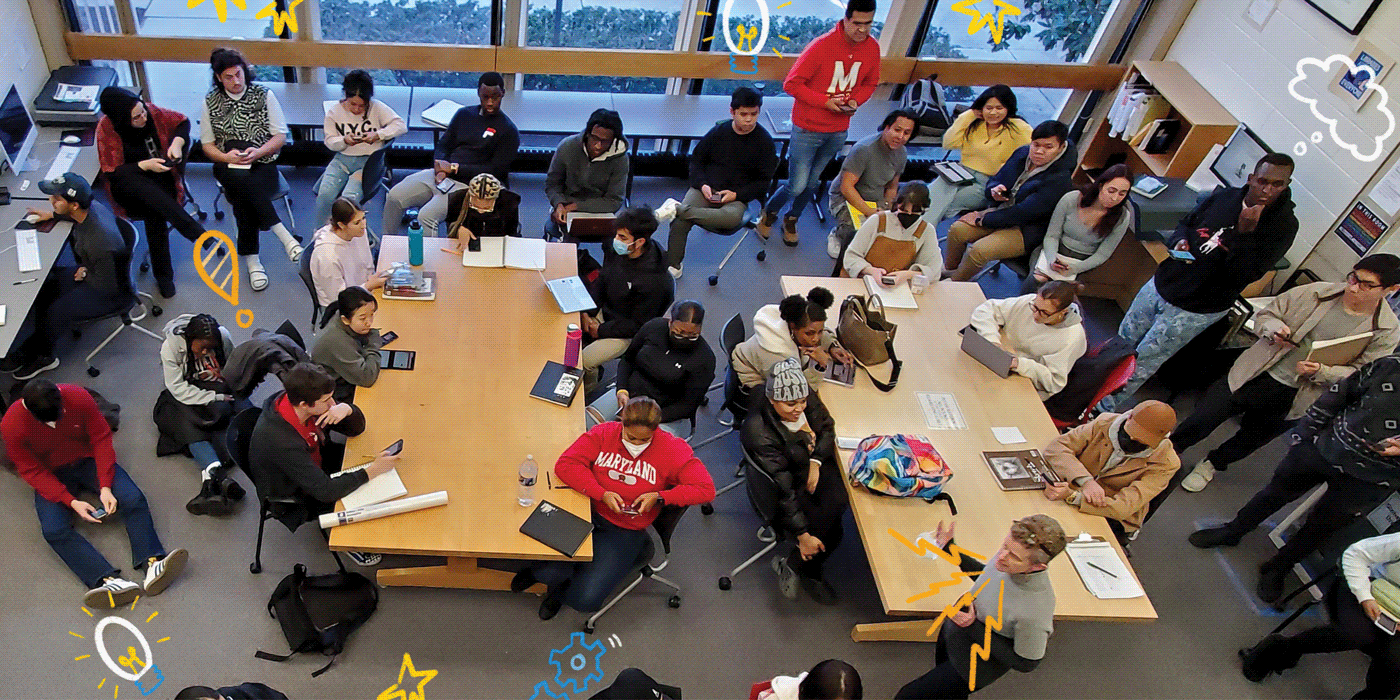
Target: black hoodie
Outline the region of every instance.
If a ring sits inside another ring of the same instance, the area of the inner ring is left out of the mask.
[[[1017,188],[1016,183],[1027,170],[1030,146],[1026,145],[1017,149],[985,187],[986,202],[998,207],[983,216],[981,226],[992,229],[1019,228],[1026,253],[1030,253],[1043,242],[1050,218],[1060,199],[1073,187],[1071,179],[1078,158],[1075,144],[1068,141],[1056,159],[1028,178]],[[1004,185],[1012,201],[999,205],[989,192],[999,185]]]
[[[618,255],[607,240],[602,246],[603,260],[600,272],[589,289],[604,319],[598,330],[598,338],[632,338],[646,321],[664,315],[671,305],[674,295],[674,281],[667,269],[666,251],[652,239],[646,239],[644,253],[635,259]]]
[[[1290,190],[1286,189],[1264,210],[1254,231],[1248,234],[1237,231],[1235,227],[1242,209],[1246,188],[1221,188],[1212,193],[1181,221],[1167,242],[1168,249],[1174,249],[1179,242],[1186,241],[1194,261],[1183,261],[1169,257],[1158,266],[1154,279],[1157,291],[1165,301],[1186,311],[1199,314],[1210,314],[1227,310],[1242,290],[1271,270],[1293,243],[1298,227]],[[1202,247],[1214,238],[1219,243],[1204,251]]]
[[[670,338],[669,322],[663,318],[655,318],[642,325],[619,361],[617,371],[617,389],[627,391],[631,397],[649,397],[657,401],[662,410],[662,423],[688,418],[694,415],[714,378],[716,359],[707,342],[702,338],[686,349],[675,349]]]

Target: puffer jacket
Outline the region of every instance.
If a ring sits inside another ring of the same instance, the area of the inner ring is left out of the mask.
[[[808,521],[798,502],[798,490],[805,487],[811,460],[821,461],[822,468],[839,467],[836,461],[836,440],[834,420],[816,393],[809,393],[804,415],[816,438],[814,448],[810,449],[804,439],[784,426],[771,402],[760,396],[755,396],[753,406],[741,429],[741,443],[758,467],[773,478],[779,490],[778,522],[785,535],[794,537],[807,532]]]

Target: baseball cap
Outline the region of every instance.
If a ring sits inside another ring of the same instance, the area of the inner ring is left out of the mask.
[[[85,208],[89,206],[93,198],[93,193],[90,185],[84,177],[72,172],[68,172],[56,178],[39,182],[38,187],[44,194],[57,195],[74,202]]]
[[[1013,536],[1025,545],[1041,549],[1049,558],[1053,558],[1065,549],[1066,543],[1066,537],[1062,526],[1052,517],[1042,514],[1035,514],[1013,522],[1012,529]]]

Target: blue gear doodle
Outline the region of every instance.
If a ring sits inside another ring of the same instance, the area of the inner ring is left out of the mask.
[[[549,663],[556,668],[555,682],[560,688],[572,693],[581,693],[587,691],[592,683],[601,681],[604,677],[601,666],[601,659],[608,649],[599,641],[586,642],[582,632],[573,632],[570,643],[561,649],[550,650]],[[589,665],[585,651],[591,652],[593,672],[578,676],[578,672],[588,669]],[[570,677],[565,678],[565,662],[569,667]]]
[[[568,696],[554,693],[549,687],[549,681],[542,681],[534,686],[532,695],[528,700],[568,700]]]

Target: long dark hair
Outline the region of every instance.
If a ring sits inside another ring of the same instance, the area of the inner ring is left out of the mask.
[[[1092,182],[1080,189],[1079,207],[1084,208],[1091,206],[1096,202],[1104,185],[1112,180],[1121,178],[1126,180],[1131,186],[1132,180],[1131,173],[1125,164],[1120,163],[1109,167]],[[1094,226],[1093,232],[1100,238],[1104,238],[1117,226],[1129,205],[1127,195],[1120,203],[1108,209],[1098,223]]]
[[[1001,124],[1012,131],[1020,129],[1012,120],[1019,118],[1017,104],[1017,98],[1009,86],[1002,84],[998,84],[989,87],[982,92],[971,105],[972,110],[981,110],[990,99],[995,98],[1007,109],[1007,115]],[[968,131],[975,129],[979,122],[984,120],[976,117],[969,126]]]

